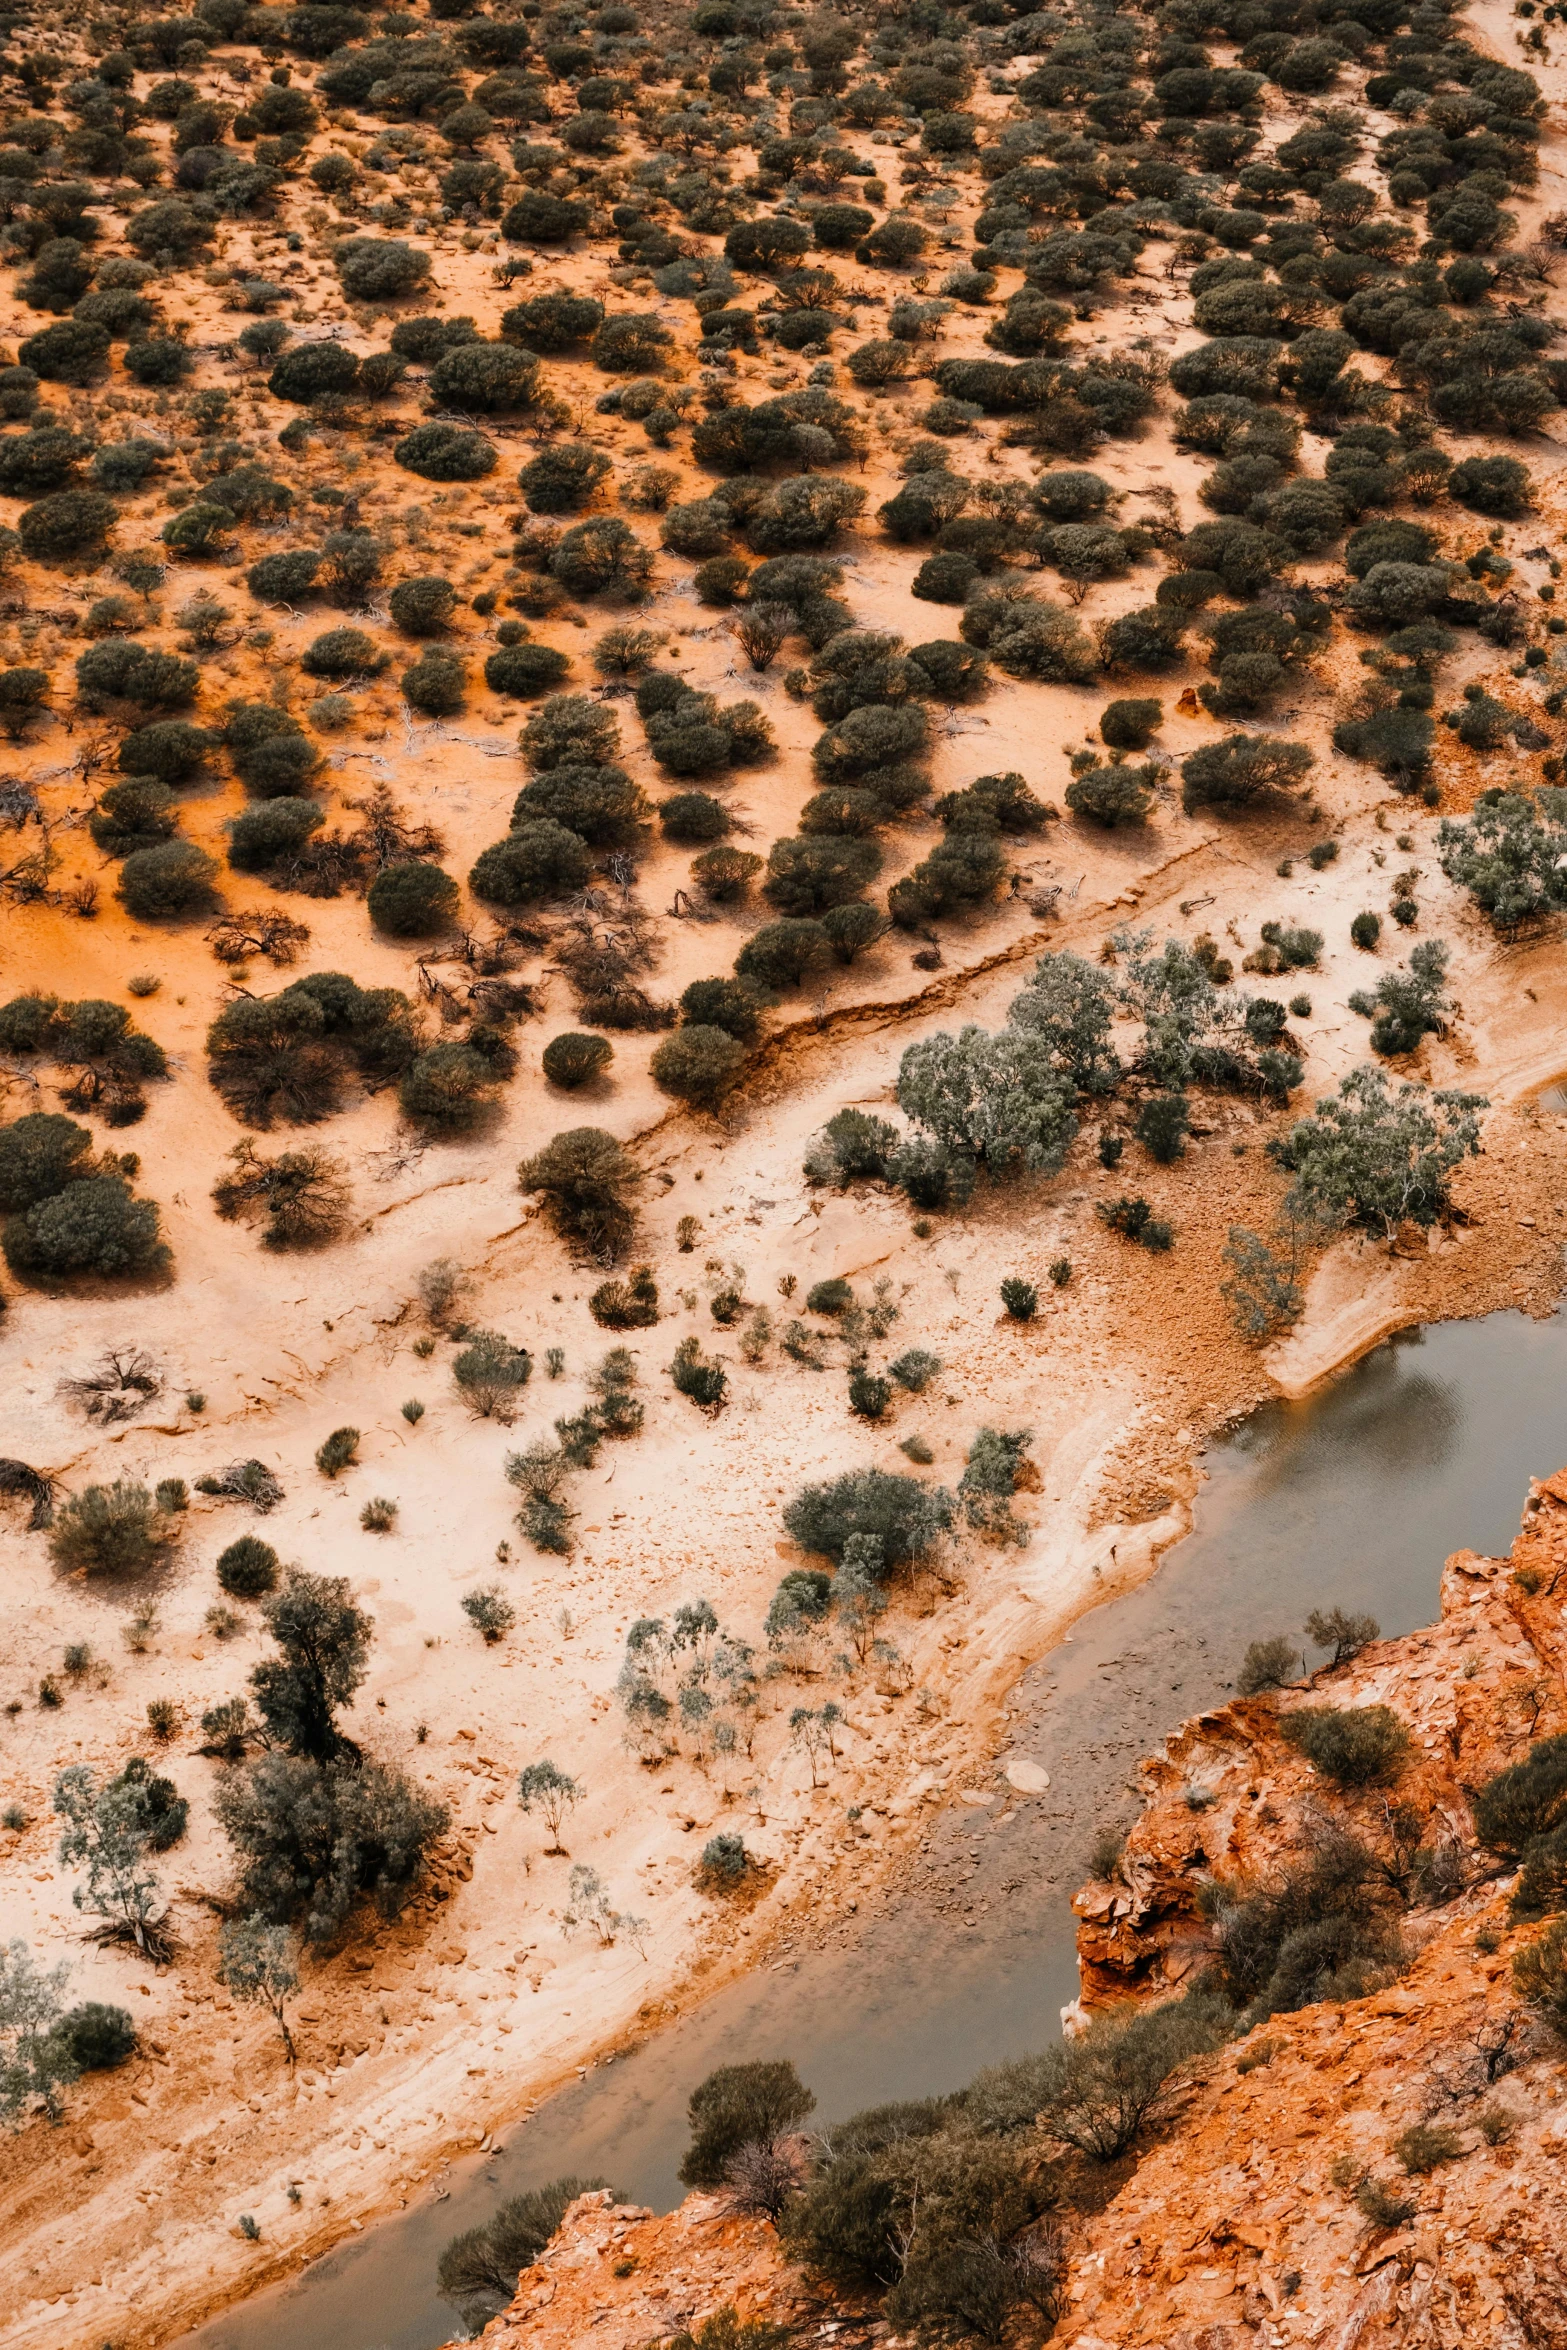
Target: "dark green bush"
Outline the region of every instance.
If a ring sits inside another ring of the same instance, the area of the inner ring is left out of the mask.
[[[731,2159],[742,2147],[771,2141],[795,2129],[814,2108],[815,2098],[801,2083],[792,2064],[783,2060],[725,2066],[710,2074],[692,2093],[687,2106],[692,2136],[679,2173],[682,2183],[695,2189],[722,2185]]]
[[[444,577],[423,575],[400,583],[390,592],[387,606],[394,624],[406,634],[419,638],[439,636],[447,626],[457,602],[456,591]]]
[[[23,340],[18,349],[20,363],[42,378],[80,388],[95,382],[107,368],[110,352],[110,336],[102,326],[75,319],[65,319]]]
[[[586,505],[610,470],[610,460],[602,451],[571,444],[560,444],[545,449],[521,469],[518,479],[524,502],[533,513],[548,515],[572,513]]]
[[[659,1045],[652,1056],[650,1071],[656,1084],[667,1093],[707,1108],[722,1100],[742,1075],[746,1057],[745,1047],[722,1027],[694,1024],[683,1025]]]
[[[1000,1286],[1001,1301],[1009,1317],[1017,1321],[1030,1321],[1037,1312],[1038,1294],[1036,1287],[1024,1279],[1015,1276],[1004,1279]]]
[[[46,1285],[58,1279],[87,1274],[109,1276],[158,1274],[169,1264],[170,1252],[160,1236],[160,1213],[155,1203],[133,1198],[128,1184],[116,1175],[92,1175],[70,1183],[53,1196],[8,1219],[0,1235],[0,1246],[13,1272]]]
[[[97,557],[102,551],[119,515],[112,499],[88,489],[67,489],[55,493],[22,510],[16,525],[24,554],[45,564]]]
[[[440,1132],[461,1133],[475,1128],[494,1099],[495,1071],[487,1058],[467,1043],[440,1043],[417,1055],[398,1081],[398,1104],[409,1120]]]
[[[524,823],[479,856],[471,870],[468,885],[475,896],[488,903],[507,907],[527,904],[585,887],[592,868],[591,856],[582,836],[548,819]]]
[[[848,1538],[857,1534],[875,1536],[882,1545],[883,1571],[890,1575],[925,1553],[953,1522],[953,1500],[944,1488],[923,1486],[913,1478],[873,1469],[853,1470],[825,1483],[805,1487],[784,1507],[783,1520],[786,1532],[805,1549],[821,1553],[840,1563]]]
[[[25,1114],[0,1130],[0,1212],[9,1215],[23,1212],[55,1196],[88,1172],[92,1142],[91,1132],[61,1114],[36,1111]],[[12,1049],[9,1034],[3,1041]]]
[[[213,882],[219,867],[207,852],[188,842],[173,840],[131,853],[122,865],[117,893],[133,918],[151,920],[171,919],[212,912],[217,903]]]
[[[421,859],[384,865],[371,883],[367,897],[368,911],[376,927],[397,938],[428,938],[452,927],[459,907],[459,890],[450,876],[436,864]]]
[[[742,1044],[750,1044],[756,1037],[760,1023],[757,1001],[751,989],[738,980],[714,978],[691,982],[682,993],[678,1004],[683,1020],[690,1026],[721,1030]]]
[[[430,373],[431,398],[442,407],[490,412],[530,405],[538,391],[540,366],[535,356],[510,342],[463,342],[447,349]]]
[[[550,692],[564,679],[571,665],[569,656],[549,646],[530,642],[504,647],[487,657],[484,673],[486,683],[493,691],[522,700]]]
[[[722,838],[732,829],[732,818],[720,802],[705,793],[689,792],[675,795],[661,804],[658,811],[661,827],[666,837],[680,845],[698,845]]]
[[[154,778],[134,776],[104,790],[88,821],[93,843],[108,854],[121,857],[175,837],[180,825],[169,786]]]
[[[300,665],[308,675],[334,679],[375,672],[385,666],[385,656],[380,654],[373,639],[360,629],[344,626],[326,632],[312,641],[300,656]]]
[[[85,2002],[70,2009],[53,2028],[53,2035],[62,2043],[73,2064],[83,2073],[113,2070],[128,2061],[138,2047],[138,2035],[131,2015],[122,2008],[97,2002]]]
[[[460,658],[443,646],[431,645],[400,676],[401,691],[411,707],[430,717],[450,716],[463,707],[466,694],[466,670]]]
[[[601,1248],[613,1255],[629,1236],[634,1218],[629,1196],[642,1173],[617,1140],[601,1130],[584,1127],[560,1132],[538,1153],[521,1164],[517,1175],[522,1191],[542,1193],[552,1219],[562,1236]]]
[[[405,469],[432,481],[446,482],[475,480],[493,471],[498,453],[493,443],[476,430],[431,420],[416,426],[393,446],[394,460]]]
[[[279,1573],[278,1555],[272,1547],[258,1537],[247,1535],[238,1538],[218,1555],[215,1571],[220,1587],[231,1596],[256,1600],[276,1589]]]
[[[240,872],[263,873],[282,861],[295,856],[324,821],[324,812],[314,800],[283,797],[257,804],[229,823],[229,864]]]
[[[606,1070],[613,1058],[613,1048],[605,1037],[578,1032],[568,1032],[556,1037],[543,1049],[542,1066],[545,1077],[552,1084],[564,1090],[574,1090],[596,1079]]]
[[[345,293],[357,301],[383,301],[405,298],[430,275],[430,254],[396,240],[352,237],[337,244],[333,256]]]

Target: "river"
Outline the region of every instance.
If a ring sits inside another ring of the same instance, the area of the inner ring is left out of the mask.
[[[499,2200],[559,2173],[603,2174],[625,2193],[658,2209],[677,2201],[687,2094],[718,2063],[788,2055],[817,2094],[822,2122],[875,2102],[954,2089],[985,2065],[1054,2035],[1077,1982],[1070,1906],[1096,1826],[1131,1816],[1135,1764],[1177,1722],[1223,1698],[1250,1638],[1299,1630],[1310,1609],[1338,1604],[1372,1612],[1390,1635],[1434,1618],[1442,1560],[1455,1548],[1504,1551],[1514,1537],[1528,1479],[1567,1464],[1567,1311],[1542,1324],[1509,1312],[1401,1334],[1300,1404],[1269,1404],[1209,1447],[1193,1530],[1143,1588],[1092,1613],[1013,1692],[1007,1755],[1027,1757],[1051,1774],[1048,1795],[1010,1796],[999,1771],[989,1810],[950,1806],[927,1829],[914,1870],[889,1900],[825,1918],[781,1966],[749,1976],[506,2130],[504,2151],[453,2167],[445,2201],[430,2196],[184,2340],[181,2350],[427,2350],[466,2337],[435,2289],[436,2260],[448,2237],[487,2218]]]

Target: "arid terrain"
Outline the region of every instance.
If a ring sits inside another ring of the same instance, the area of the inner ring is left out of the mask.
[[[1299,1395],[1399,1327],[1559,1301],[1567,1215],[1567,988],[1557,587],[1567,521],[1553,339],[1567,234],[1555,24],[1486,4],[1433,25],[1389,10],[1280,16],[1356,34],[1291,90],[1238,63],[1264,14],[853,10],[432,8],[65,12],[10,14],[0,88],[0,720],[0,1333],[7,1653],[0,1671],[0,1936],[135,2024],[134,2055],[59,2083],[57,2121],[21,2094],[0,2151],[0,2344],[139,2350],[313,2258],[574,2075],[857,1898],[988,1756],[1006,1691],[1085,1608],[1142,1578],[1189,1525],[1205,1438],[1270,1395]],[[61,1860],[60,1773],[105,1785],[143,1756],[189,1806],[139,1902],[167,1943],[88,1942],[87,1866]],[[331,1918],[298,1851],[264,1883],[230,1832],[237,1788],[276,1765],[296,1788],[395,1787],[419,1829],[399,1866],[363,1835]],[[371,1620],[326,1723],[296,1735],[260,1701],[294,1567]],[[1164,2139],[1098,2220],[1065,2340],[1129,2297],[1128,2213],[1172,2204]],[[923,1530],[853,1561],[791,1508],[804,1492],[878,1471]],[[1501,1897],[1487,1884],[1362,2023],[1385,2037],[1430,1973],[1472,2005],[1506,1966],[1456,1955]],[[1362,1069],[1389,1087],[1359,1180],[1292,1137]],[[254,1916],[293,1953],[287,2027],[225,1986],[224,1936]],[[1437,141],[1492,140],[1423,193],[1383,150],[1422,113]],[[1453,347],[1390,341],[1362,299],[1379,272],[1418,295]],[[1252,2108],[1220,2059],[1192,2095],[1215,2166]],[[552,1138],[585,1130],[613,1179],[586,1207],[551,1174]],[[1188,2247],[1157,2254],[1164,2324],[1208,2325]],[[557,1837],[518,1775],[545,1760],[575,1783]],[[249,1593],[214,1570],[243,1537],[276,1555]],[[1286,2021],[1292,2067],[1338,2028],[1319,2004]],[[1059,981],[1098,1042],[1036,1011]],[[857,1163],[816,1139],[852,1111]],[[1536,2177],[1530,2133],[1489,2160]]]

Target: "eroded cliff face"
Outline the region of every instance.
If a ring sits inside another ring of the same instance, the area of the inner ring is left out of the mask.
[[[1243,2350],[1251,2344],[1386,2350],[1560,2350],[1567,2342],[1567,2082],[1562,2046],[1517,1997],[1512,1956],[1540,1927],[1509,1918],[1510,1877],[1484,1874],[1470,1806],[1474,1789],[1567,1723],[1567,1470],[1533,1489],[1509,1558],[1454,1554],[1444,1571],[1439,1622],[1399,1640],[1380,1642],[1295,1688],[1234,1703],[1187,1723],[1143,1769],[1149,1802],[1128,1837],[1117,1880],[1078,1894],[1084,2009],[1169,1997],[1214,1955],[1204,1885],[1278,1882],[1333,1830],[1349,1830],[1396,1865],[1392,1790],[1338,1788],[1317,1775],[1282,1726],[1299,1706],[1389,1707],[1415,1742],[1395,1800],[1420,1817],[1426,1891],[1395,1909],[1408,1964],[1367,1995],[1276,2014],[1188,2071],[1117,2195],[1093,2216],[1061,2214],[1070,2258],[1056,2341],[1081,2350]],[[722,2198],[695,2197],[661,2220],[590,2195],[572,2207],[557,2238],[485,2339],[562,2350],[586,2340],[616,2350],[667,2338],[722,2308],[793,2324],[805,2339],[894,2338],[872,2310],[818,2293],[783,2262],[770,2226],[728,2214]],[[1427,2171],[1406,2167],[1407,2132],[1420,2125],[1441,2135],[1443,2158]]]

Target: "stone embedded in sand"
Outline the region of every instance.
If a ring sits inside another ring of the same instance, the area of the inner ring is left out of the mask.
[[[993,1793],[970,1789],[959,1789],[957,1791],[959,1802],[972,1807],[987,1807],[996,1800]]]
[[[1039,1764],[1022,1758],[1008,1759],[1004,1767],[1004,1774],[1010,1786],[1019,1792],[1031,1794],[1045,1792],[1051,1785],[1049,1774]]]

